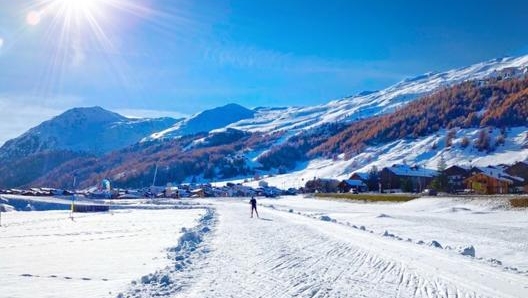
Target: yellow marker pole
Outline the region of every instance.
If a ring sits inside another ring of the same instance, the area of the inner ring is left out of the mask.
[[[73,219],[74,205],[75,198],[75,195],[73,193],[71,203],[70,215],[70,219],[74,220]]]

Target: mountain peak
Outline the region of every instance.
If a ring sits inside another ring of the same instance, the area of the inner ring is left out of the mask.
[[[177,136],[193,134],[203,132],[209,132],[215,129],[222,128],[239,121],[245,119],[253,118],[256,112],[253,110],[248,109],[236,103],[231,103],[218,107],[200,112],[164,131],[152,135],[151,138],[157,139],[155,138],[177,137]]]
[[[93,154],[100,154],[130,145],[157,131],[165,129],[177,121],[171,118],[155,119],[145,119],[145,121],[138,121],[104,109],[98,106],[93,107],[78,107],[70,109],[54,117],[27,131],[17,138],[7,141],[0,149],[0,157],[6,158],[29,155],[48,150],[69,150],[79,152],[87,152]]]
[[[63,121],[68,119],[77,120],[83,120],[91,122],[117,122],[126,120],[127,118],[123,116],[113,112],[106,110],[99,106],[95,106],[91,107],[76,107],[68,110],[54,118],[49,121]]]

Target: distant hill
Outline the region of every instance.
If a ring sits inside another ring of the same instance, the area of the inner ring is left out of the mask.
[[[179,120],[169,118],[145,119],[130,119],[99,107],[91,107],[87,108],[75,108],[67,111],[29,130],[17,138],[7,141],[0,149],[0,186],[11,187],[27,184],[57,166],[73,158],[102,155],[111,151],[129,146],[139,141],[152,133],[169,127]]]
[[[147,186],[152,180],[154,169],[158,166],[157,179],[159,184],[199,181],[225,180],[267,174],[285,174],[294,170],[300,171],[297,165],[318,160],[329,160],[327,173],[337,176],[350,171],[360,169],[364,170],[372,164],[384,165],[402,162],[426,164],[444,154],[449,157],[448,164],[455,162],[467,164],[473,159],[515,161],[516,152],[526,153],[522,126],[528,125],[528,77],[500,78],[492,77],[486,80],[467,81],[454,86],[444,88],[414,101],[392,113],[350,123],[327,123],[291,136],[288,131],[270,133],[242,131],[228,128],[214,132],[189,135],[178,138],[144,142],[106,155],[102,158],[78,158],[59,167],[35,182],[39,186],[48,185],[62,187],[70,182],[72,172],[76,172],[84,185],[94,184],[104,178],[111,179],[116,186],[135,187]],[[322,173],[323,167],[315,171]],[[338,168],[333,169],[334,165],[342,165]],[[519,156],[520,161],[526,157]]]
[[[164,185],[169,182],[173,183],[190,182],[195,178],[199,181],[208,180],[227,179],[239,176],[253,176],[256,170],[249,165],[249,160],[242,153],[249,148],[253,150],[264,150],[272,146],[280,135],[271,135],[265,136],[259,133],[250,133],[229,129],[228,130],[209,134],[205,133],[186,136],[178,138],[142,142],[120,150],[114,151],[100,158],[94,157],[77,158],[63,164],[34,181],[31,185],[42,186],[65,187],[71,184],[71,178],[74,172],[78,179],[80,188],[94,185],[105,178],[110,179],[115,187],[141,187],[150,186],[153,180],[155,168],[158,167],[156,178],[156,185]]]
[[[108,111],[100,107],[89,107],[85,108],[73,108],[29,130],[17,138],[7,141],[0,149],[0,158],[4,159],[8,158],[23,157],[39,152],[53,150],[67,150],[92,154],[103,154],[113,150],[126,147],[139,141],[153,132],[161,130],[171,126],[179,120],[168,118],[144,119],[130,119],[113,112]]]

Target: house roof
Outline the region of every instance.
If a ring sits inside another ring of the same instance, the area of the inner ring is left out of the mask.
[[[360,180],[347,179],[342,181],[348,184],[348,185],[353,187],[366,186],[365,183],[364,183]]]
[[[368,180],[369,176],[369,173],[360,172],[356,172],[354,173],[350,176],[357,175],[360,179],[364,180]]]
[[[504,172],[504,168],[502,167],[497,167],[489,166],[487,167],[473,167],[479,172],[485,175],[501,181],[511,182],[512,183],[518,181],[523,183],[524,179],[520,177],[510,175]]]
[[[395,164],[395,165],[385,168],[392,172],[396,175],[400,176],[419,177],[425,177],[430,178],[434,177],[438,175],[438,172],[435,170],[425,168],[417,166],[413,166],[413,167],[407,165],[401,164]]]
[[[469,171],[471,168],[469,166],[465,165],[453,165],[451,166],[446,168],[446,170],[459,168],[460,169],[467,171]]]

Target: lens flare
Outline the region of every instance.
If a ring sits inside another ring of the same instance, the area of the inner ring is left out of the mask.
[[[37,11],[30,11],[27,15],[26,20],[27,24],[32,25],[30,26],[35,26],[39,24],[41,20],[41,16],[39,12]]]

